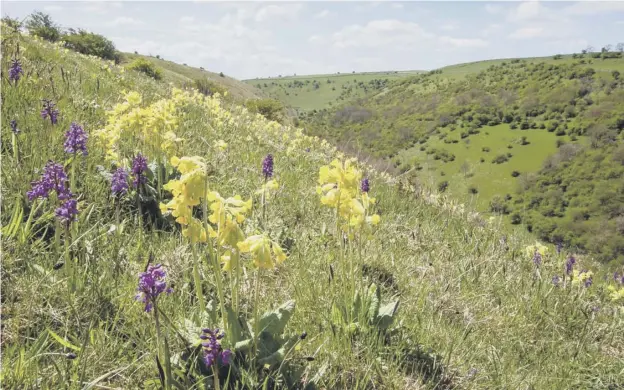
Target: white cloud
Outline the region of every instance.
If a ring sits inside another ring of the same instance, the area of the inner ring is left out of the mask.
[[[50,12],[63,10],[63,7],[62,7],[58,5],[49,5],[51,6],[47,6],[43,7],[44,10]]]
[[[502,12],[503,10],[502,6],[501,6],[497,4],[487,4],[485,7],[485,11],[490,14],[498,14]]]
[[[458,29],[459,27],[457,23],[453,22],[449,22],[444,24],[439,27],[442,30],[448,31],[452,31]]]
[[[581,2],[577,2],[565,8],[564,12],[571,15],[593,15],[603,13],[624,12],[624,2],[618,1],[585,1]]]
[[[286,21],[290,21],[295,19],[298,15],[300,11],[303,8],[303,4],[286,4],[276,5],[270,5],[264,6],[258,10],[255,16],[255,20],[258,22],[263,22],[276,19],[281,19]]]
[[[195,21],[195,18],[192,16],[184,16],[179,19],[180,23],[183,24],[191,23]]]
[[[86,12],[93,14],[106,14],[115,9],[119,9],[123,8],[123,3],[119,2],[105,1],[95,1],[91,2],[85,2],[81,8]]]
[[[314,15],[314,18],[321,19],[325,18],[330,15],[330,14],[329,10],[325,9]]]
[[[319,35],[313,35],[308,38],[308,42],[314,44],[318,44],[323,42],[323,37]]]
[[[141,21],[133,18],[132,17],[120,16],[109,22],[109,25],[114,26],[135,26],[144,25],[144,22]]]
[[[486,37],[493,35],[500,31],[502,29],[502,25],[494,23],[489,25],[480,32],[481,36]]]
[[[515,22],[524,22],[542,20],[556,20],[561,18],[561,15],[556,14],[549,8],[545,6],[539,1],[523,1],[516,7],[510,10],[507,17],[508,21]]]
[[[335,48],[362,47],[383,47],[389,45],[406,48],[420,44],[434,37],[434,35],[426,32],[417,23],[400,21],[395,19],[369,21],[366,25],[350,25],[333,34],[333,44]]]
[[[544,29],[541,27],[527,27],[518,29],[509,35],[509,38],[516,39],[528,39],[533,38],[540,37],[544,35]]]
[[[620,21],[616,21],[615,24],[618,25],[624,25],[624,20],[618,20]]]
[[[439,38],[440,43],[447,44],[459,48],[472,48],[485,47],[489,44],[487,41],[480,39],[455,38],[446,36],[443,36]]]
[[[392,3],[391,7],[395,9],[403,9],[404,7],[405,6],[401,3]]]

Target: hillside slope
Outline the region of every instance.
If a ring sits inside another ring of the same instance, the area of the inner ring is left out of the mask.
[[[164,71],[164,80],[171,82],[178,86],[182,86],[186,83],[190,83],[199,79],[207,79],[224,87],[233,97],[241,99],[253,99],[266,97],[264,93],[253,86],[221,73],[216,73],[203,69],[197,68],[150,56],[130,53],[123,53],[122,58],[122,64],[126,64],[130,63],[137,58],[142,58],[151,62]]]
[[[346,103],[337,108],[307,115],[306,128],[309,133],[331,139],[349,150],[359,150],[384,159],[414,180],[448,192],[460,201],[472,204],[480,210],[511,215],[510,222],[523,225],[542,239],[592,253],[604,262],[624,263],[624,241],[621,237],[621,195],[624,189],[617,185],[624,176],[618,145],[623,144],[624,112],[624,82],[620,76],[624,69],[624,58],[597,59],[587,54],[584,58],[566,58],[536,62],[517,60],[468,64],[396,81],[389,90]],[[573,157],[581,159],[597,150],[604,162],[597,173],[575,171],[568,179],[570,192],[556,196],[550,203],[532,195],[542,192],[548,184],[556,188],[561,181],[544,179],[552,173],[541,170],[545,161],[551,167]],[[608,187],[617,197],[585,199],[590,193],[574,189],[576,182],[590,180],[592,187]]]
[[[592,260],[580,256],[564,278],[564,265],[570,254],[535,245],[528,236],[506,234],[496,220],[489,222],[444,197],[417,191],[406,183],[359,164],[330,168],[327,163],[346,158],[326,142],[265,119],[233,103],[178,89],[104,62],[3,31],[2,92],[2,365],[0,377],[6,388],[224,388],[376,389],[515,388],[617,388],[624,385],[624,311],[620,297],[606,288],[624,292],[619,280],[604,280]],[[202,350],[202,328],[223,328],[226,334]],[[4,75],[17,75],[14,57],[23,71],[18,81]],[[50,166],[41,181],[42,168],[52,159],[61,166]],[[371,180],[360,186],[361,175]],[[163,264],[159,270],[146,265]]]

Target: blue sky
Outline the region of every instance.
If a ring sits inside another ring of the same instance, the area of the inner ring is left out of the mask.
[[[573,2],[554,1],[498,2],[465,1],[411,2],[320,2],[216,2],[210,1],[112,2],[2,1],[2,15],[23,18],[35,9],[47,12],[63,27],[83,28],[107,36],[121,50],[162,56],[166,59],[224,73],[240,79],[280,75],[391,70],[428,70],[447,65],[496,58],[539,56],[578,51],[590,45],[597,48],[624,41],[624,2],[603,2],[595,1]]]

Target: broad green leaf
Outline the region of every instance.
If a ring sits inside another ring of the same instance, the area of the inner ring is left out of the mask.
[[[234,345],[243,339],[243,334],[241,325],[238,317],[230,306],[226,306],[227,318],[228,323],[229,327],[229,332],[230,342]]]
[[[387,329],[392,323],[394,319],[394,314],[395,316],[399,304],[399,300],[386,304],[379,309],[379,313],[376,321],[376,325],[381,329]]]
[[[283,346],[270,355],[264,358],[258,360],[258,365],[266,365],[273,366],[278,364],[282,362],[286,354],[294,345],[298,341],[299,336],[292,336],[287,342],[282,345]]]
[[[279,335],[283,332],[286,325],[293,313],[295,308],[295,300],[289,300],[275,310],[265,313],[259,321],[259,330],[262,332],[267,332],[274,335]]]
[[[368,311],[368,320],[372,322],[377,318],[379,311],[380,303],[381,299],[380,295],[380,291],[374,283],[369,287],[368,293],[370,301],[370,305]]]

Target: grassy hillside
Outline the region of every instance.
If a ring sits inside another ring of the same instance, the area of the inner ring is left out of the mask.
[[[393,81],[421,72],[411,71],[393,72],[379,72],[321,75],[292,76],[262,79],[245,80],[244,82],[257,88],[273,98],[281,101],[294,109],[297,113],[323,109],[342,102],[364,96],[369,93],[373,93],[381,91]]]
[[[616,181],[624,177],[624,168],[616,156],[624,127],[624,82],[620,76],[624,71],[624,60],[618,52],[609,55],[617,58],[594,58],[596,54],[543,60],[511,60],[460,65],[397,81],[387,91],[349,102],[333,109],[306,115],[308,133],[332,139],[348,150],[358,150],[385,160],[407,176],[453,194],[456,198],[475,205],[479,210],[510,214],[509,223],[521,224],[544,240],[561,243],[595,254],[602,262],[624,262],[624,241],[619,233],[623,211],[619,195],[600,202],[575,199],[579,191],[572,191],[559,197],[558,212],[553,212],[550,206],[540,208],[541,200],[529,194],[542,192],[544,184],[535,174],[551,175],[541,171],[544,163],[556,161],[555,165],[571,157],[546,159],[560,150],[581,158],[594,149],[598,149],[605,163],[601,166]],[[607,178],[595,171],[591,180],[596,187]],[[607,237],[608,245],[588,245],[599,237]],[[586,204],[579,220],[574,204]],[[609,191],[623,191],[618,185],[612,183]],[[586,179],[578,172],[572,183]],[[561,182],[554,179],[547,182],[555,186]]]
[[[164,80],[171,82],[179,86],[192,82],[199,79],[207,79],[215,83],[224,87],[233,97],[241,99],[252,99],[265,97],[261,91],[248,84],[226,75],[222,73],[216,73],[203,69],[197,68],[150,56],[128,53],[123,53],[122,57],[122,64],[128,64],[138,58],[142,58],[151,62],[164,71]]]
[[[364,164],[326,165],[347,158],[327,142],[254,114],[228,101],[182,90],[105,62],[2,30],[2,276],[2,365],[0,376],[3,388],[29,388],[334,389],[617,388],[624,385],[624,312],[622,283],[604,275],[590,258],[578,257],[568,276],[563,273],[570,254],[539,246],[527,235],[508,234],[496,219],[488,221],[443,196],[418,191],[406,182],[375,171]],[[202,350],[202,328],[224,330],[224,336]],[[54,169],[48,164],[47,179],[39,180],[49,160],[61,164]],[[371,180],[360,187],[362,176]]]

